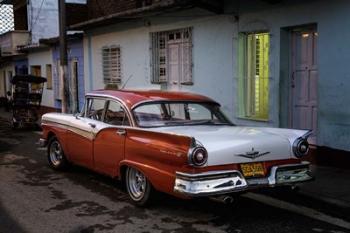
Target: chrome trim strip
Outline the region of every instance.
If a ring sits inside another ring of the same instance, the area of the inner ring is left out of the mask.
[[[206,196],[217,195],[227,193],[236,192],[244,189],[247,185],[246,181],[242,176],[239,171],[231,170],[233,171],[223,171],[207,172],[196,174],[191,174],[176,172],[176,176],[174,188],[174,191],[185,195],[192,196]]]
[[[221,105],[217,102],[213,100],[196,100],[186,99],[180,100],[164,99],[154,100],[150,99],[152,100],[144,100],[137,103],[130,107],[132,111],[136,108],[144,104],[153,103],[151,102],[157,103],[164,102],[181,103],[185,102],[198,103],[206,103],[215,104],[221,107]]]
[[[265,187],[272,187],[280,185],[287,185],[309,181],[314,178],[310,175],[309,162],[302,162],[298,164],[292,164],[273,166],[269,176],[264,178],[254,178],[248,179],[244,178],[240,172],[236,170],[213,171],[195,174],[176,172],[174,191],[185,195],[194,197],[199,196],[209,196],[227,193],[239,192],[251,189]]]

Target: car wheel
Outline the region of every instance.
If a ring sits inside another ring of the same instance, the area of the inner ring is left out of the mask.
[[[151,194],[153,190],[153,188],[151,184],[144,174],[138,170],[134,168],[130,167],[128,167],[126,171],[126,173],[125,178],[127,191],[131,200],[137,205],[140,206],[144,206],[150,203],[151,198]]]
[[[47,151],[49,166],[56,170],[62,170],[66,169],[68,165],[68,161],[67,161],[63,151],[62,147],[60,143],[56,137],[52,137],[49,142]]]

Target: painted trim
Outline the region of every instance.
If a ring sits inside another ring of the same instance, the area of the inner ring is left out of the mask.
[[[42,126],[49,126],[61,128],[77,134],[88,139],[92,141],[94,138],[95,137],[93,132],[78,128],[64,123],[59,122],[55,122],[47,120],[43,120],[42,122]]]

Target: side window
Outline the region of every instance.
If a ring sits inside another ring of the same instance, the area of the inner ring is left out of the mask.
[[[89,118],[96,120],[102,121],[103,119],[104,110],[105,106],[106,100],[101,99],[97,99],[91,98],[92,99],[88,99],[87,106],[86,117]]]
[[[117,102],[113,101],[109,101],[108,107],[104,118],[104,122],[108,124],[115,125],[120,125],[129,126],[130,124],[127,114],[121,104]]]
[[[215,120],[217,119],[215,115],[212,114],[211,110],[202,105],[196,104],[188,104],[188,112],[191,120],[204,120],[208,119]]]

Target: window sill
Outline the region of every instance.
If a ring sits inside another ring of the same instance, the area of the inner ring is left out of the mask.
[[[243,120],[253,121],[260,122],[269,122],[269,119],[256,118],[250,117],[245,117],[239,116],[235,118],[238,118],[236,119]]]

